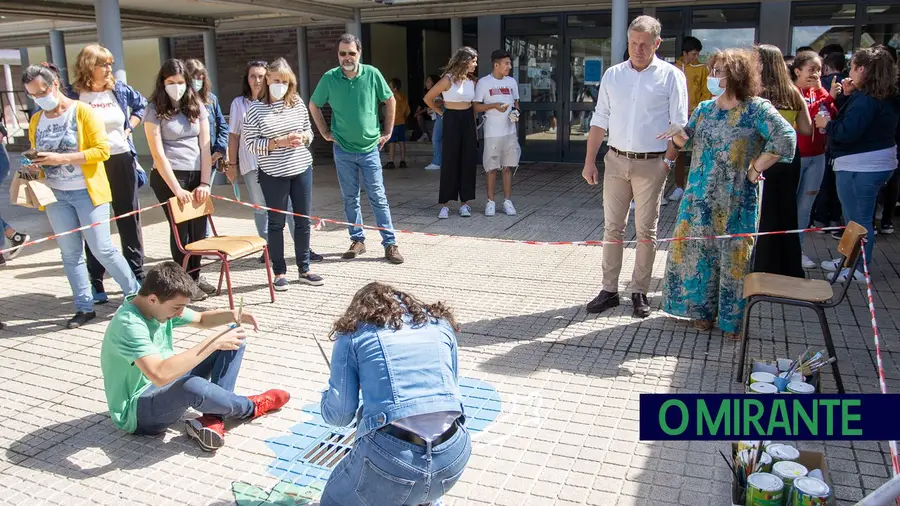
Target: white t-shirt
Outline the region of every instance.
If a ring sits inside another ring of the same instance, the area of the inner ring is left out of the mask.
[[[241,135],[245,115],[253,102],[245,97],[239,96],[234,99],[231,104],[229,118],[229,134]],[[258,169],[258,161],[257,156],[250,151],[242,138],[238,144],[238,161],[240,172],[243,175]]]
[[[489,110],[485,112],[484,129],[484,137],[502,137],[516,133],[516,127],[514,122],[510,121],[509,114],[515,102],[519,99],[518,86],[513,77],[507,76],[499,80],[490,74],[478,80],[476,87],[474,101],[486,104],[503,103],[507,104],[511,107],[504,112],[494,109]]]
[[[42,112],[37,127],[35,135],[35,147],[38,152],[75,153],[79,152],[78,143],[78,131],[75,110],[78,105],[72,104],[61,116],[54,118],[48,118],[46,112]],[[70,191],[86,189],[86,182],[80,165],[71,164],[51,166],[41,165],[45,177],[43,181],[48,186],[57,190]]]
[[[131,151],[124,134],[125,115],[116,99],[114,92],[110,90],[99,92],[82,92],[78,98],[83,102],[89,104],[104,123],[107,134],[109,146],[112,155],[120,154]]]

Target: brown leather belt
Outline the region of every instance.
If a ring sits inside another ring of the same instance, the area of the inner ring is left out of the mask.
[[[615,153],[628,159],[639,160],[646,160],[659,158],[665,155],[665,152],[655,152],[641,153],[631,152],[619,150],[617,148],[610,146],[609,149]]]
[[[378,430],[401,440],[423,447],[427,447],[427,442],[417,434],[392,424],[389,424]],[[449,429],[442,434],[436,439],[431,442],[431,446],[434,447],[448,440],[457,432],[459,421],[458,418]]]

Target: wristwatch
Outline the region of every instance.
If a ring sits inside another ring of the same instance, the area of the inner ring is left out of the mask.
[[[664,157],[663,161],[667,166],[669,170],[671,170],[675,167],[676,161],[674,160],[668,160],[670,159]]]

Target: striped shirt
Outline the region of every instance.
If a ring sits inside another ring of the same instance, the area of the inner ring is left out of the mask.
[[[244,118],[241,135],[243,141],[251,153],[258,155],[258,169],[273,177],[292,177],[302,173],[312,165],[312,156],[307,146],[294,147],[280,147],[269,151],[269,142],[292,133],[306,133],[311,140],[313,135],[307,108],[300,98],[296,96],[296,106],[285,109],[283,100],[268,104],[257,102],[252,103]]]

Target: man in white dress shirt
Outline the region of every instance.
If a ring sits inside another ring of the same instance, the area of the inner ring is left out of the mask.
[[[630,202],[635,201],[634,220],[638,239],[644,241],[637,245],[632,284],[633,315],[642,318],[649,316],[650,306],[647,298],[656,249],[656,233],[661,196],[668,173],[674,165],[677,151],[669,141],[656,139],[658,134],[667,130],[671,124],[686,125],[688,102],[685,76],[676,67],[654,56],[660,44],[661,24],[651,16],[639,16],[628,27],[628,60],[608,68],[601,81],[595,113],[592,118],[583,176],[590,185],[597,185],[599,180],[596,158],[607,131],[609,151],[604,158],[603,196],[605,229],[604,241],[619,241],[623,239]],[[619,305],[619,276],[622,265],[623,244],[604,244],[602,261],[602,292],[585,307],[589,313],[599,313]]]

